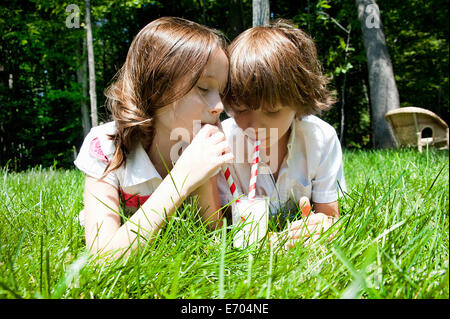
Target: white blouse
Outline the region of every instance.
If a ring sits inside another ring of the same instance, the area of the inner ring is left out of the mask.
[[[143,204],[162,182],[161,178],[141,144],[137,143],[135,147],[127,156],[126,163],[119,168],[109,173],[105,176],[104,181],[117,188],[120,195],[121,206],[126,214],[130,216]],[[107,136],[116,132],[116,127],[114,122],[108,122],[108,123],[92,128],[82,144],[80,151],[74,163],[76,167],[88,175],[95,178],[100,178],[104,175],[105,169],[112,157],[116,148],[114,142]],[[83,219],[82,215],[79,219]]]

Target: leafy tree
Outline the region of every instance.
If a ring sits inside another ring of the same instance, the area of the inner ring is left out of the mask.
[[[87,77],[82,75],[87,55],[87,48],[83,49],[86,33],[84,1],[38,0],[21,1],[12,0],[0,3],[0,146],[0,166],[8,165],[13,169],[24,169],[36,165],[66,167],[73,167],[74,151],[79,148],[88,127],[82,124],[82,106],[90,102],[86,91]],[[314,37],[323,69],[331,79],[330,86],[336,93],[338,101],[335,106],[321,116],[335,127],[345,148],[365,148],[373,146],[374,139],[370,111],[370,91],[367,62],[362,34],[354,0],[304,0],[274,1],[270,2],[270,18],[288,18]],[[430,109],[448,121],[449,103],[448,62],[448,2],[443,0],[411,1],[390,0],[378,2],[387,44],[391,58],[401,106],[413,105]],[[129,1],[109,0],[90,0],[96,84],[97,108],[99,124],[108,121],[103,92],[124,62],[131,42],[141,28],[151,21],[162,16],[179,16],[222,30],[230,41],[243,30],[252,27],[252,0],[166,0],[162,1],[138,0]],[[71,12],[66,11],[67,5],[76,4],[80,12],[80,27],[66,27],[66,21]]]

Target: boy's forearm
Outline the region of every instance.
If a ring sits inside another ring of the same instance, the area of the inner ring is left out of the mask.
[[[339,208],[338,201],[333,201],[335,202],[325,203],[313,203],[313,210],[317,213],[322,213],[329,216],[337,218],[339,218]]]

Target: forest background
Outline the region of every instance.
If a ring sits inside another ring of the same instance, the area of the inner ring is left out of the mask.
[[[85,1],[32,0],[28,1],[1,1],[0,11],[0,165],[15,170],[23,170],[40,164],[44,167],[73,168],[73,160],[84,138],[82,106],[89,105],[87,66],[85,7]],[[332,109],[320,116],[335,127],[345,149],[368,149],[374,147],[373,139],[367,64],[357,7],[354,0],[331,1],[321,0],[293,0],[289,1],[270,1],[270,18],[288,18],[308,33],[315,39],[323,69],[331,79],[330,87],[335,90],[338,101]],[[449,49],[449,24],[448,1],[392,0],[377,2],[399,93],[401,106],[417,106],[433,111],[448,123],[449,115],[449,78],[448,71]],[[129,45],[140,29],[153,20],[162,16],[178,16],[221,30],[231,42],[239,33],[252,26],[252,0],[177,0],[151,1],[145,0],[121,1],[91,0],[90,4],[95,62],[95,78],[99,124],[109,121],[103,92],[125,60]],[[68,19],[72,11],[70,5],[80,9],[79,25]]]

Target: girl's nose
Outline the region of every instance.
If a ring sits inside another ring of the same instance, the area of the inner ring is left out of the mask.
[[[224,109],[223,103],[222,102],[220,98],[212,104],[208,111],[209,111],[210,114],[214,116],[218,116]]]

